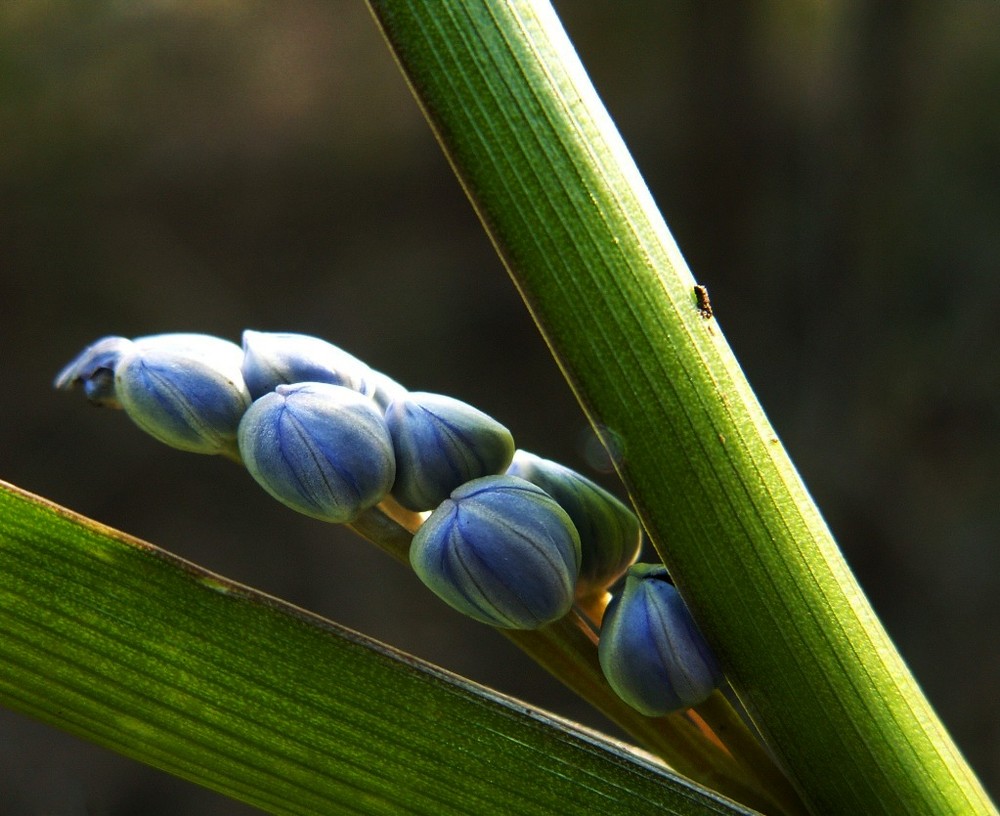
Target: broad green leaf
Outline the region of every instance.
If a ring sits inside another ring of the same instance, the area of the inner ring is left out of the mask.
[[[594,813],[740,814],[749,812],[677,778],[623,746],[465,681],[287,604],[227,581],[155,548],[0,482],[0,702],[124,754],[275,813],[555,814]]]
[[[547,0],[497,0],[442,3],[425,0],[369,0],[388,41],[453,166],[583,408],[608,445],[650,536],[723,663],[732,684],[803,796],[816,812],[842,814],[995,813],[985,793],[934,714],[862,594],[817,510],[757,402],[616,130]]]

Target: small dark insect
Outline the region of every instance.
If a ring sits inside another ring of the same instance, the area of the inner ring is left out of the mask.
[[[704,285],[697,284],[694,288],[698,309],[702,318],[707,320],[713,316],[713,312],[707,289]]]

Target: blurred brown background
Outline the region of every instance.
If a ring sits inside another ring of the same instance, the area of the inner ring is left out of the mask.
[[[4,387],[0,393],[0,477],[248,583],[481,681],[569,716],[601,724],[502,641],[448,611],[401,568],[359,541],[271,502],[242,471],[227,462],[170,451],[142,434],[123,416],[51,390],[52,375],[84,345],[102,335],[194,330],[236,338],[243,327],[302,331],[335,341],[413,388],[447,392],[489,411],[513,429],[520,445],[589,472],[586,426],[360,2],[183,0],[10,0],[0,5],[0,330]],[[699,280],[709,285],[718,320],[884,622],[955,737],[989,787],[1000,791],[1000,476],[1000,330],[1000,6],[994,0],[935,2],[884,0],[759,0],[723,3],[560,0],[557,7]],[[0,813],[243,814],[251,810],[4,711],[0,716]]]

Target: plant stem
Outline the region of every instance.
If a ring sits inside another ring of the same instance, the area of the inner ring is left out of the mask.
[[[854,579],[822,518],[748,385],[714,317],[699,305],[699,289],[550,4],[544,0],[454,0],[368,0],[383,32],[433,130],[594,429],[612,429],[617,442],[613,460],[649,535],[741,701],[810,807],[819,814],[996,814],[991,802],[922,694]]]

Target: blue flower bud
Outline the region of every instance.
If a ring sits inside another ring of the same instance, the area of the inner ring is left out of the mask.
[[[366,379],[366,384],[371,391],[371,397],[384,412],[393,400],[402,398],[408,393],[406,388],[385,374],[374,369],[369,369],[369,375]]]
[[[395,477],[395,464],[391,440],[381,412],[371,400],[346,387],[324,383],[300,383],[293,385],[278,385],[275,390],[256,400],[246,413],[239,427],[239,448],[248,471],[265,490],[282,503],[306,515],[334,523],[350,522],[366,509],[378,503],[387,495]]]
[[[524,479],[540,487],[555,499],[571,518],[580,536],[582,559],[577,595],[583,597],[604,590],[622,576],[638,556],[641,546],[641,533],[638,519],[632,511],[610,493],[580,474],[556,462],[538,457],[522,450],[517,450],[507,473]]]
[[[197,334],[164,334],[139,338],[123,348],[115,365],[114,396],[131,419],[142,429],[165,444],[186,451],[209,454],[223,454],[236,457],[236,433],[241,418],[251,401],[240,372],[242,350],[234,344],[216,337]]]
[[[54,385],[57,389],[68,390],[80,384],[89,401],[96,405],[107,407],[120,408],[120,403],[115,394],[114,379],[114,370],[123,352],[131,345],[131,341],[123,337],[109,336],[101,339],[87,347],[65,367],[61,370],[55,379]]]
[[[257,399],[274,390],[278,385],[311,382],[339,385],[369,396],[374,396],[375,386],[368,381],[372,374],[369,367],[359,359],[322,339],[302,334],[262,332],[246,330],[243,335],[244,360],[243,375],[253,399]]]
[[[428,518],[414,536],[410,552],[410,562],[421,581],[449,605],[472,618],[501,628],[534,629],[559,619],[572,608],[580,557],[578,536],[567,514],[542,489],[515,477],[503,475],[478,478],[458,488]]]
[[[507,428],[483,412],[459,400],[436,394],[412,392],[392,402],[386,410],[385,417],[393,442],[397,465],[396,482],[392,491],[393,497],[406,508],[420,511],[432,509],[445,500],[454,489],[475,478],[502,473],[510,462],[514,451],[513,438]]]
[[[609,684],[624,701],[643,714],[656,716],[691,707],[704,701],[722,681],[722,673],[716,659],[675,587],[668,581],[666,569],[661,565],[637,564],[630,568],[622,593],[613,598],[604,615],[599,642],[599,660]]]

